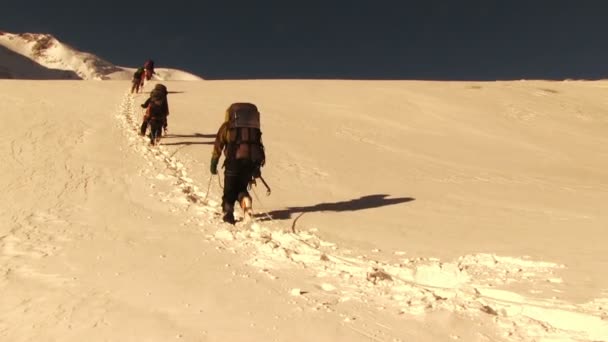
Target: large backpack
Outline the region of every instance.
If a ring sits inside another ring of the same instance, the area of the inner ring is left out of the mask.
[[[144,64],[144,68],[150,70],[154,70],[154,61],[152,60],[147,60]]]
[[[227,157],[237,159],[247,159],[251,160],[255,168],[255,172],[254,176],[260,177],[260,169],[265,163],[265,153],[263,144],[261,138],[262,135],[260,127],[260,114],[256,106],[250,103],[233,103],[228,109],[227,113],[228,117],[228,127],[229,141],[227,147]]]
[[[141,79],[141,78],[144,73],[144,68],[141,67],[139,68],[135,71],[134,76],[133,78],[138,80]]]
[[[161,84],[157,84],[150,94],[149,113],[152,119],[159,120],[163,120],[166,115],[167,115],[166,110],[168,106],[166,105],[167,99],[167,90],[165,86]]]

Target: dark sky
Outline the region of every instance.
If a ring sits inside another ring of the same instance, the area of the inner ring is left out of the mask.
[[[32,1],[3,0],[0,6],[0,29],[12,32],[42,32],[54,34],[61,40],[81,50],[94,53],[118,65],[137,66],[150,56],[157,65],[185,69],[208,79],[267,78],[421,79],[444,80],[481,80],[534,78],[553,79],[575,78],[598,79],[608,75],[608,1],[563,0],[504,0],[384,1],[380,0],[322,1],[266,1],[262,0],[166,1]]]

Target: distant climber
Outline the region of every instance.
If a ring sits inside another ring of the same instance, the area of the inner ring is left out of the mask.
[[[152,75],[156,74],[154,70],[154,61],[150,59],[148,59],[144,64],[145,74],[146,80],[150,80],[152,77]]]
[[[144,81],[145,71],[143,67],[140,67],[134,72],[132,80],[132,84],[131,93],[139,93],[140,90],[143,89]]]

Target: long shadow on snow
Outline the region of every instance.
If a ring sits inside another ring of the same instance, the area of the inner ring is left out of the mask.
[[[168,134],[163,138],[215,138],[216,136],[216,134],[207,134],[195,133],[190,135],[184,134]]]
[[[188,146],[189,145],[213,145],[214,143],[214,141],[199,141],[195,142],[191,141],[186,141],[182,142],[164,143],[161,145],[169,146],[173,146],[184,145]]]
[[[416,199],[409,197],[387,198],[390,195],[384,194],[375,194],[360,197],[360,198],[344,201],[329,203],[320,203],[315,205],[302,207],[289,207],[285,209],[272,211],[267,214],[274,220],[286,220],[291,218],[293,213],[300,213],[302,214],[310,212],[333,211],[338,212],[368,209],[414,201]],[[257,214],[256,217],[262,221],[269,219],[263,214]]]
[[[185,93],[185,91],[169,91],[166,93],[171,94],[178,94]],[[152,91],[145,91],[141,93],[151,94]]]

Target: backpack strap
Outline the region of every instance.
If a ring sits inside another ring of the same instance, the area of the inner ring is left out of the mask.
[[[235,159],[236,159],[236,153],[238,148],[240,137],[240,130],[239,128],[235,128],[236,137],[235,138],[233,142],[229,140],[227,148],[227,154],[228,158]]]

